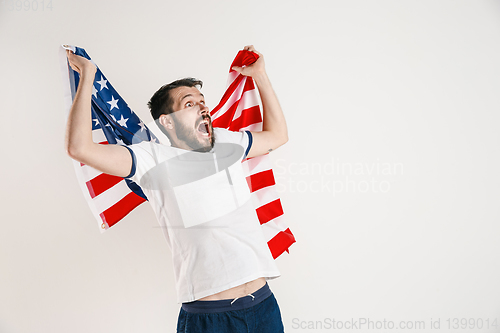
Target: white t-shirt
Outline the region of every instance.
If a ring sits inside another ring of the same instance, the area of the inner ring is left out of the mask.
[[[179,303],[190,302],[231,288],[264,276],[268,280],[281,276],[265,239],[252,201],[241,161],[245,158],[251,146],[252,141],[251,132],[236,132],[214,127],[215,145],[211,152],[201,153],[150,142],[143,142],[128,146],[133,158],[133,165],[131,173],[127,178],[134,180],[140,186],[150,202],[162,228],[172,253],[177,293]]]

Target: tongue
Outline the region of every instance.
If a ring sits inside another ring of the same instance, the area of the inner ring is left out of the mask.
[[[198,128],[198,132],[199,131],[203,133],[207,133],[206,127],[205,123],[201,123]]]

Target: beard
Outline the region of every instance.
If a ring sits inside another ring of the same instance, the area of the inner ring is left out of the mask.
[[[208,152],[214,147],[215,141],[211,120],[209,116],[205,116],[200,119],[200,121],[204,120],[208,120],[208,124],[210,136],[205,140],[201,139],[197,134],[198,129],[189,126],[177,120],[173,114],[175,122],[175,131],[178,139],[182,141],[188,145],[193,151],[202,152]]]

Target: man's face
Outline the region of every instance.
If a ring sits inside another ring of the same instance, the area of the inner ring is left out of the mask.
[[[174,101],[173,108],[174,112],[171,115],[174,122],[174,127],[177,140],[176,144],[181,148],[204,152],[210,151],[213,147],[214,143],[213,129],[208,107],[206,107],[203,94],[195,87],[186,87],[182,86],[171,90],[170,93]]]

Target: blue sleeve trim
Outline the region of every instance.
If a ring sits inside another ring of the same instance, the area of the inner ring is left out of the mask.
[[[136,158],[135,154],[132,149],[126,146],[123,146],[128,149],[132,157],[132,166],[131,171],[129,175],[123,178],[130,178],[134,176],[136,171]]]
[[[244,131],[247,133],[249,141],[248,146],[245,152],[243,159],[245,159],[247,156],[251,148],[253,141],[253,137],[250,131]]]

